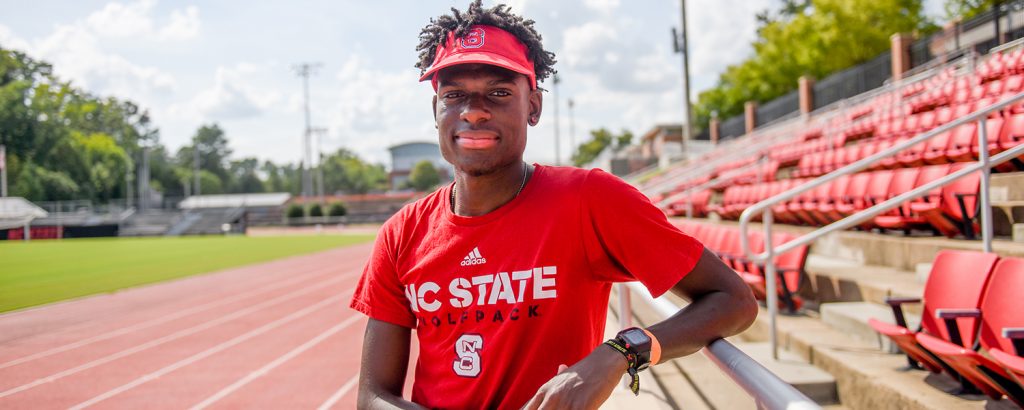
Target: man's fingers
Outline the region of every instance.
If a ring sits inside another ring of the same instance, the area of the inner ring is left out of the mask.
[[[568,366],[564,364],[560,364],[557,371],[557,374],[561,374],[563,372],[568,369]]]
[[[542,402],[544,398],[544,392],[541,390],[536,393],[527,404],[523,406],[522,410],[534,410],[539,409]]]

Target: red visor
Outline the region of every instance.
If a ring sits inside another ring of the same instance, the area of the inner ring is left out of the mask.
[[[434,61],[429,69],[421,76],[420,81],[431,80],[432,86],[437,89],[436,73],[440,70],[457,64],[477,63],[494,65],[528,76],[532,90],[537,88],[533,62],[528,58],[527,47],[512,34],[497,27],[486,25],[473,25],[464,37],[458,39],[454,39],[454,32],[450,33],[445,43],[438,46]]]

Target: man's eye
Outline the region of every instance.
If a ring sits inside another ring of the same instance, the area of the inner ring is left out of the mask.
[[[447,99],[460,98],[463,94],[459,92],[448,92],[443,95],[443,97]]]
[[[496,90],[491,93],[491,95],[495,96],[504,97],[513,95],[508,91],[506,90]]]

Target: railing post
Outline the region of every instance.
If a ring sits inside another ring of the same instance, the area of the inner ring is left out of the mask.
[[[621,283],[618,285],[619,299],[619,317],[620,329],[624,329],[632,327],[631,298],[631,291],[626,283]]]
[[[979,160],[982,166],[981,170],[982,174],[980,190],[980,203],[982,236],[984,253],[993,253],[992,242],[993,232],[992,217],[989,187],[991,170],[989,163],[989,154],[988,149],[986,119],[983,117],[978,119],[978,128]]]
[[[772,239],[773,209],[767,208],[763,214],[764,244],[767,255],[765,266],[766,303],[769,314],[770,326],[770,341],[773,360],[778,360],[778,350],[776,321],[778,312],[778,302],[776,274],[776,268],[774,262],[774,245]]]

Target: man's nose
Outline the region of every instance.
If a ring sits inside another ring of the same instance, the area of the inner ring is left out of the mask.
[[[486,106],[486,103],[483,96],[475,96],[469,98],[460,116],[461,119],[470,123],[476,123],[490,119],[491,115]]]

